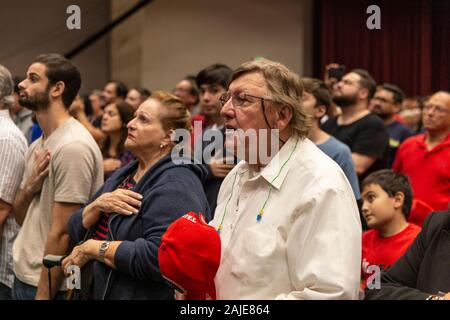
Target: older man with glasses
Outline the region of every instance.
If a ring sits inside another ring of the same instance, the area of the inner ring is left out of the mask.
[[[339,166],[306,138],[309,130],[308,118],[302,107],[302,85],[298,76],[279,63],[263,59],[245,63],[235,70],[227,92],[221,95],[221,114],[225,119],[227,134],[232,136],[232,148],[241,152],[243,160],[227,175],[221,187],[214,219],[210,224],[218,230],[222,244],[222,258],[215,280],[218,299],[354,299],[358,297],[361,251],[361,226],[356,201],[349,183]]]
[[[431,96],[425,103],[422,117],[425,133],[414,136],[406,140],[399,148],[393,167],[394,170],[404,173],[410,178],[415,198],[424,201],[435,210],[448,210],[450,202],[450,97],[450,93],[445,91],[439,91]]]

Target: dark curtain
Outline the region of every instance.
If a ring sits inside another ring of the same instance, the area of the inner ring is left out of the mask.
[[[409,95],[426,95],[439,90],[450,90],[450,0],[411,0],[407,1],[391,0],[314,0],[314,77],[323,78],[324,67],[327,63],[336,62],[346,65],[347,70],[358,67],[368,70],[379,83],[387,82],[398,85]],[[366,13],[367,8],[374,4],[381,8],[381,30],[369,30],[366,25],[366,21],[371,14]]]

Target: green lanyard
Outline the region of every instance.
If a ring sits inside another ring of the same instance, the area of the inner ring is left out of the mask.
[[[283,164],[280,169],[278,173],[272,180],[269,185],[269,191],[266,199],[265,200],[263,205],[259,211],[258,215],[257,216],[255,221],[260,222],[264,214],[264,210],[269,199],[272,191],[272,185],[274,181],[278,178],[282,171],[285,166],[291,158],[293,154],[297,147],[299,139],[297,138],[296,142],[288,158]],[[222,230],[223,226],[223,222],[227,212],[228,205],[232,197],[236,180],[237,176],[237,171],[234,176],[231,193],[226,203],[220,224],[217,229],[218,233],[220,234]]]

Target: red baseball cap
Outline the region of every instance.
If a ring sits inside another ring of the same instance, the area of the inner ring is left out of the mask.
[[[216,300],[216,293],[214,279],[220,263],[221,255],[221,244],[220,237],[216,229],[208,225],[201,214],[198,216],[194,212],[189,212],[172,223],[163,235],[158,254],[159,267],[162,275],[168,282],[173,287],[180,292],[184,293],[187,300]]]

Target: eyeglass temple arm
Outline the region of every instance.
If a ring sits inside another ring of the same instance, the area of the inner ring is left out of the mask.
[[[261,102],[262,109],[265,121],[268,127],[268,128],[272,130],[272,129],[267,119],[265,109],[264,98],[260,98]],[[286,141],[283,141],[280,137],[279,135],[278,138],[282,144],[283,145],[284,145]]]

